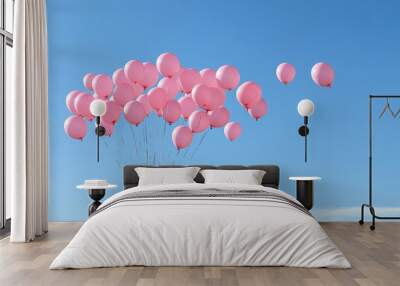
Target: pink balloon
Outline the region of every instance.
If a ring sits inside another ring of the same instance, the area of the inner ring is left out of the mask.
[[[258,120],[267,113],[268,109],[268,106],[266,101],[262,99],[254,106],[254,107],[249,109],[248,111],[251,116],[257,120]]]
[[[73,113],[76,113],[76,110],[74,105],[74,101],[75,99],[81,92],[77,90],[72,90],[74,91],[69,92],[66,98],[66,104],[69,111]]]
[[[179,75],[179,79],[180,85],[182,89],[185,93],[190,93],[194,87],[196,85],[201,83],[202,79],[199,72],[195,69],[191,68],[187,69],[183,69]]]
[[[210,99],[210,103],[208,107],[205,109],[209,111],[217,109],[219,107],[223,106],[225,102],[226,98],[226,97],[225,93],[223,89],[219,87],[210,87],[211,95]]]
[[[230,122],[226,124],[224,128],[224,133],[227,138],[231,141],[232,141],[239,137],[241,133],[241,127],[239,123],[235,122]]]
[[[211,100],[211,88],[207,86],[204,84],[197,84],[193,89],[192,93],[192,97],[195,102],[202,108],[208,110],[209,106],[210,108]]]
[[[175,99],[176,96],[180,89],[178,80],[176,77],[172,77],[172,78],[167,77],[162,79],[161,79],[157,86],[161,88],[165,89],[165,90],[167,94],[167,98],[170,100]]]
[[[162,112],[163,117],[170,125],[178,120],[181,114],[181,107],[179,103],[175,100],[169,100],[165,105]]]
[[[143,105],[145,109],[146,116],[150,113],[152,108],[149,102],[148,98],[149,97],[143,94],[139,96],[136,100],[137,101],[143,104]]]
[[[105,135],[110,136],[111,136],[113,132],[114,124],[107,121],[103,120],[103,117],[100,124],[100,125],[104,127],[106,132],[105,131]]]
[[[95,98],[93,99],[99,99],[104,101],[108,99],[103,99],[105,98],[98,96],[95,92],[92,96]]]
[[[113,88],[113,84],[112,79],[108,76],[104,74],[100,74],[100,75],[95,76],[93,80],[93,89],[97,95],[103,99],[107,99],[107,98],[112,92]]]
[[[74,102],[74,106],[77,114],[88,119],[88,120],[92,120],[94,117],[91,112],[90,109],[90,105],[93,100],[94,100],[94,97],[87,93],[83,92],[82,92],[75,98]]]
[[[131,82],[135,83],[140,84],[143,82],[144,76],[144,67],[142,63],[140,61],[136,60],[132,60],[128,62],[127,62],[124,67],[124,71],[126,76]]]
[[[209,112],[210,124],[211,127],[216,128],[224,126],[229,120],[230,116],[230,114],[228,110],[224,107],[221,107],[217,109]]]
[[[203,111],[194,111],[190,116],[188,122],[189,126],[193,133],[194,132],[201,132],[208,128],[210,125],[209,117],[207,113]]]
[[[187,94],[179,99],[178,101],[181,107],[181,112],[184,119],[187,120],[192,113],[197,109],[198,105],[195,103],[190,94]]]
[[[143,62],[144,71],[144,75],[143,79],[142,84],[144,88],[147,88],[156,84],[158,80],[158,76],[159,77],[157,69],[155,65],[149,62],[145,62],[144,64]]]
[[[155,87],[148,91],[148,99],[151,106],[158,114],[159,115],[161,115],[162,110],[168,100],[168,97],[166,92],[165,89],[157,87]]]
[[[251,108],[257,104],[260,100],[262,96],[262,92],[260,87],[256,83],[249,81],[246,82],[242,84],[241,84],[237,90],[236,95],[238,102],[247,109]]]
[[[240,76],[239,72],[235,67],[228,65],[223,65],[218,69],[216,73],[216,77],[220,86],[225,89],[230,90],[234,89],[238,84],[240,80]]]
[[[144,87],[142,85],[138,84],[134,84],[136,83],[132,84],[133,92],[136,99],[139,95],[143,94],[144,90]]]
[[[282,63],[280,64],[279,64],[276,70],[276,75],[279,81],[285,84],[287,84],[292,81],[295,77],[296,73],[295,67],[292,65],[288,63]]]
[[[113,81],[115,85],[127,84],[131,84],[130,80],[126,77],[125,73],[123,68],[118,68],[120,69],[115,70],[112,77]]]
[[[81,140],[83,139],[87,132],[87,126],[83,118],[77,115],[72,115],[66,119],[64,123],[64,127],[65,133],[71,137],[71,138]]]
[[[182,125],[180,126],[175,127],[172,133],[172,139],[173,143],[176,147],[179,150],[185,148],[191,144],[193,135],[191,129],[185,126]]]
[[[171,53],[162,53],[158,58],[156,64],[158,70],[163,76],[168,77],[172,77],[178,74],[180,70],[180,62],[176,55],[175,55]]]
[[[137,126],[145,119],[146,115],[145,108],[143,104],[139,102],[133,100],[131,101],[130,101],[125,105],[124,110],[125,117],[127,121]]]
[[[142,86],[138,84],[131,84],[133,85],[127,84],[119,84],[121,85],[117,85],[114,91],[113,97],[116,103],[120,105],[122,107],[124,107],[127,102],[136,99],[143,91],[144,90]]]
[[[115,124],[119,118],[120,114],[122,110],[121,106],[114,101],[107,101],[106,104],[106,110],[105,114],[101,117],[101,120],[103,120],[112,124]]]
[[[83,78],[83,83],[86,88],[90,90],[94,89],[93,88],[93,80],[96,75],[92,73],[87,73]]]
[[[334,79],[335,73],[331,66],[329,64],[320,62],[314,65],[311,71],[311,75],[314,82],[318,85],[324,87],[331,87]]]
[[[207,68],[202,70],[201,69],[200,74],[202,79],[202,83],[208,86],[209,87],[219,87],[218,81],[217,81],[216,77],[216,73],[213,69]]]

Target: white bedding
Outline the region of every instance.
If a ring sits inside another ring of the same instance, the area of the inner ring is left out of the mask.
[[[158,198],[128,201],[124,201],[108,207],[88,219],[68,245],[51,264],[50,269],[104,267],[135,265],[156,266],[203,266],[207,265],[222,266],[283,266],[349,268],[350,264],[313,217],[289,205],[255,198],[194,198]],[[163,190],[201,190],[206,187],[231,190],[261,190],[283,195],[291,200],[296,201],[293,197],[278,190],[255,185],[201,184],[192,184],[136,187],[116,194],[104,202],[100,208],[115,200],[132,192]]]

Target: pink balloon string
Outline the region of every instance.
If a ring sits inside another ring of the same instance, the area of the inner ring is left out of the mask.
[[[145,120],[144,125],[144,129],[143,127],[144,133],[144,137],[146,149],[146,162],[148,165],[149,161],[149,151],[148,138],[147,129],[148,131],[147,126],[147,120]]]
[[[190,160],[192,160],[194,156],[197,152],[199,148],[202,144],[204,140],[210,129],[207,129],[206,133],[205,131],[201,138],[198,145],[197,145],[190,158]]]
[[[130,131],[131,133],[135,148],[136,154],[137,155],[138,155],[138,151],[137,144],[134,133],[133,126],[129,124]]]
[[[192,145],[190,145],[186,148],[185,152],[182,157],[186,158],[186,156],[189,152],[190,148]]]

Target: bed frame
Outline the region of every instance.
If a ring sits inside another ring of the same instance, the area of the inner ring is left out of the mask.
[[[275,165],[252,165],[248,166],[240,165],[223,165],[219,166],[207,165],[189,165],[199,167],[202,169],[207,169],[230,170],[244,170],[251,169],[262,170],[266,171],[262,181],[262,185],[266,187],[271,187],[277,189],[279,188],[279,167]],[[126,165],[123,171],[123,175],[124,189],[135,187],[138,186],[139,178],[135,170],[136,167],[169,168],[173,168],[186,167],[181,165],[161,165],[157,166],[145,165]],[[204,183],[204,179],[200,173],[193,179],[198,183]]]

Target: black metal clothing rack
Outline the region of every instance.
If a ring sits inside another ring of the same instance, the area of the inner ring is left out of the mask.
[[[373,206],[372,193],[373,189],[372,185],[373,173],[373,156],[372,158],[373,152],[373,141],[372,137],[373,137],[372,115],[373,99],[385,99],[387,100],[391,98],[395,98],[400,99],[400,95],[370,95],[369,98],[369,199],[368,204],[366,203],[362,204],[361,209],[361,219],[359,220],[359,224],[363,225],[364,221],[364,209],[365,207],[369,208],[370,212],[372,216],[372,225],[370,225],[370,229],[373,230],[375,229],[375,220],[378,219],[385,220],[389,220],[400,219],[400,217],[387,217],[377,215]]]

